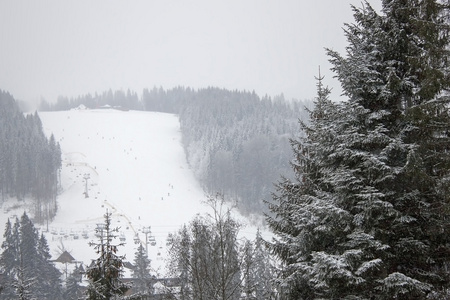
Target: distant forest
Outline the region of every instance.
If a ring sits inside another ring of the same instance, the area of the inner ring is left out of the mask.
[[[61,150],[53,135],[48,139],[43,133],[41,121],[37,113],[24,115],[19,108],[18,104],[10,94],[0,90],[0,192],[2,201],[9,197],[15,197],[20,200],[29,195],[33,200],[35,221],[40,222],[51,219],[55,216],[57,208],[56,200],[58,181],[58,171],[61,166]]]
[[[190,88],[178,87],[166,90],[156,87],[152,89],[144,89],[141,96],[132,91],[107,91],[96,95],[87,94],[75,98],[59,97],[55,103],[41,102],[39,110],[46,111],[68,110],[82,105],[92,109],[107,105],[124,110],[140,110],[178,114],[180,122],[183,145],[189,165],[207,193],[220,192],[235,200],[240,211],[246,214],[260,216],[266,208],[264,201],[271,199],[274,183],[280,179],[280,175],[290,178],[294,175],[289,163],[293,157],[289,139],[299,136],[299,119],[306,120],[309,116],[304,106],[311,106],[310,102],[286,101],[282,95],[273,98],[268,96],[260,97],[254,92],[221,89],[212,87],[196,90]]]

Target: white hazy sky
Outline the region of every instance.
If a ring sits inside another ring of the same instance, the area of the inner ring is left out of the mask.
[[[315,96],[315,76],[320,65],[327,84],[334,89],[333,98],[338,98],[340,91],[339,85],[333,76],[323,47],[328,47],[343,52],[347,43],[342,28],[345,22],[353,22],[351,3],[359,7],[363,0],[184,0],[180,1],[164,0],[121,1],[117,0],[27,0],[0,0],[0,89],[8,91],[18,99],[26,101],[38,101],[41,97],[53,102],[59,94],[71,97],[87,93],[103,92],[108,89],[131,89],[141,94],[143,88],[156,86],[168,89],[180,85],[196,88],[215,86],[223,88],[254,91],[261,96],[265,94],[272,96],[282,93],[288,98],[309,99]],[[381,0],[369,0],[373,6],[379,10]]]

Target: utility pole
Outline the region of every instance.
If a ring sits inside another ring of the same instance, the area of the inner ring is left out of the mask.
[[[84,195],[85,193],[85,198],[89,198],[88,191],[88,179],[90,179],[90,175],[89,173],[85,173],[83,179],[84,177],[85,183],[85,190]]]

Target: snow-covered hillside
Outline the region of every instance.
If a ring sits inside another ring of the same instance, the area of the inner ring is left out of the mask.
[[[138,242],[145,244],[145,230],[150,227],[152,232],[146,237],[157,242],[147,244],[153,268],[163,274],[166,240],[168,233],[177,231],[183,224],[187,223],[198,213],[205,213],[210,209],[201,202],[207,198],[189,168],[181,145],[178,119],[175,115],[159,113],[100,109],[98,110],[76,110],[60,112],[43,112],[39,114],[43,124],[44,131],[48,136],[53,133],[62,148],[61,192],[58,198],[59,209],[55,220],[46,226],[40,228],[41,232],[45,232],[54,259],[58,257],[58,252],[62,246],[69,251],[76,260],[88,264],[97,257],[93,248],[87,244],[91,241],[96,241],[95,232],[96,225],[104,221],[103,216],[107,210],[112,213],[113,227],[120,226],[119,238],[127,244],[119,249],[119,255],[126,255],[127,261],[133,261]],[[20,217],[23,212],[23,207],[14,209],[11,203],[5,203],[0,226],[2,233],[7,217],[15,214]],[[250,238],[254,238],[254,230],[246,227],[243,232]],[[85,197],[86,179],[87,178],[88,197]]]
[[[120,234],[125,240],[126,246],[121,248],[122,254],[126,254],[127,259],[133,261],[136,246],[135,242],[136,234],[144,244],[145,240],[144,228],[152,227],[150,236],[155,236],[156,246],[147,245],[154,267],[161,266],[167,234],[178,229],[182,223],[187,223],[196,213],[203,212],[207,209],[201,202],[205,199],[204,193],[188,168],[183,150],[181,146],[178,120],[175,115],[147,112],[105,110],[80,110],[40,113],[44,130],[48,135],[53,133],[61,145],[63,156],[63,165],[61,174],[62,192],[58,198],[59,210],[55,219],[49,226],[48,240],[54,248],[55,255],[59,239],[76,259],[87,263],[96,256],[92,248],[88,246],[88,242],[94,239],[94,230],[97,224],[103,222],[103,216],[107,210],[112,213],[113,226],[121,226]],[[86,179],[87,175],[88,198],[85,197]]]

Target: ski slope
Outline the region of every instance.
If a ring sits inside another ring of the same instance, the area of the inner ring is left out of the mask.
[[[59,208],[56,218],[48,226],[47,239],[55,256],[59,247],[64,246],[76,260],[89,264],[91,260],[97,258],[93,248],[88,246],[89,241],[97,241],[94,235],[96,226],[104,221],[104,215],[107,210],[112,214],[113,227],[120,227],[119,236],[126,246],[119,248],[119,253],[132,262],[138,244],[154,238],[156,245],[147,244],[149,256],[156,271],[160,270],[164,264],[165,249],[167,234],[176,231],[182,224],[187,223],[198,213],[203,213],[209,209],[202,203],[206,198],[200,186],[196,181],[187,164],[180,140],[179,123],[176,116],[168,114],[107,109],[97,110],[75,110],[60,112],[47,112],[39,114],[43,124],[44,131],[48,136],[53,133],[62,148],[61,193],[58,197]],[[144,234],[150,226],[151,233]],[[119,238],[114,242],[121,242]]]
[[[46,136],[54,134],[56,141],[60,142],[62,153],[62,167],[60,175],[60,192],[58,196],[58,211],[54,220],[48,224],[41,225],[35,224],[39,231],[44,233],[49,243],[52,259],[57,259],[62,250],[66,250],[79,262],[88,265],[98,256],[88,242],[98,242],[95,232],[96,225],[104,223],[104,215],[107,211],[112,213],[112,228],[119,227],[118,238],[113,242],[126,244],[119,248],[118,255],[125,255],[126,261],[133,262],[138,245],[142,243],[148,250],[153,275],[165,276],[167,234],[176,232],[184,224],[189,223],[196,214],[203,214],[213,212],[204,203],[207,197],[188,166],[182,145],[178,119],[175,115],[162,113],[104,109],[88,110],[83,108],[69,111],[39,113]],[[32,217],[32,205],[12,199],[3,204],[3,213],[0,219],[0,231],[4,233],[4,226],[8,217],[20,217],[25,210]],[[241,229],[241,236],[254,240],[256,228],[247,225]],[[56,264],[63,271],[72,269],[74,265]],[[246,222],[243,217],[235,215],[244,226]],[[126,270],[125,277],[130,275],[130,270]]]
[[[62,167],[60,175],[61,188],[58,197],[58,213],[51,223],[43,225],[35,224],[38,229],[46,235],[53,259],[57,258],[63,249],[68,250],[77,261],[87,265],[98,256],[88,242],[98,242],[95,232],[96,225],[103,223],[106,211],[112,213],[112,227],[120,227],[115,243],[124,243],[124,247],[119,247],[119,255],[125,255],[127,261],[133,262],[136,250],[139,244],[147,245],[149,257],[152,261],[153,274],[159,276],[164,275],[167,235],[176,231],[184,224],[188,223],[196,214],[210,211],[203,203],[206,197],[187,164],[182,146],[178,118],[170,114],[105,109],[89,110],[80,109],[60,112],[39,112],[46,135],[54,134],[62,149]],[[0,219],[0,230],[4,233],[4,225],[8,217],[20,217],[25,210],[32,217],[32,206],[12,199],[3,204],[3,213]],[[61,270],[74,267],[60,265]]]

